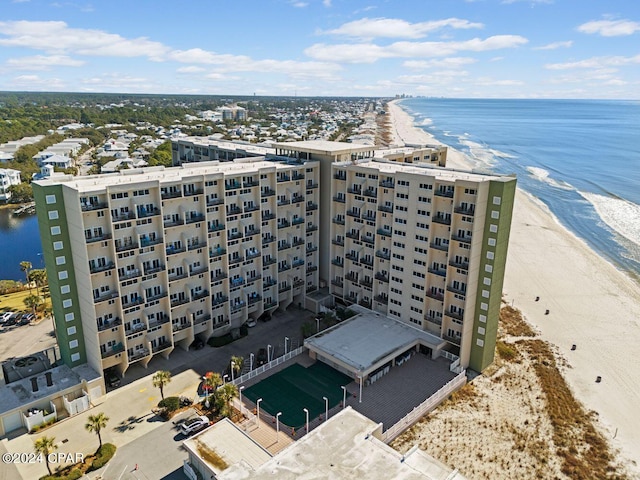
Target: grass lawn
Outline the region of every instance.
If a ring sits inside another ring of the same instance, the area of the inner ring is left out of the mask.
[[[0,313],[8,311],[21,312],[30,312],[30,310],[24,303],[24,299],[29,296],[29,288],[22,291],[4,295],[0,295]],[[38,308],[39,316],[41,316],[41,312],[44,306],[51,306],[50,298],[46,298],[45,303]],[[31,293],[36,294],[37,292],[35,288],[33,288]]]

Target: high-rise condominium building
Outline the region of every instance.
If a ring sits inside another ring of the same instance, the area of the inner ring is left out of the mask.
[[[455,171],[439,167],[446,161],[446,148],[375,152],[373,147],[323,141],[275,144],[275,156],[189,164],[176,168],[151,168],[94,177],[56,177],[33,183],[61,354],[69,366],[87,362],[98,371],[115,366],[123,373],[135,361],[145,365],[156,355],[168,356],[175,347],[187,348],[195,339],[223,335],[248,320],[294,303],[314,310],[327,299],[356,303],[439,336],[447,349],[460,356],[461,365],[481,371],[493,360],[493,355],[516,178]]]

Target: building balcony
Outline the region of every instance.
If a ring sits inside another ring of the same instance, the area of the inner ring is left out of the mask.
[[[169,219],[164,221],[164,226],[165,228],[169,228],[177,226],[180,226],[184,224],[184,220],[180,217],[175,218]]]
[[[267,258],[263,260],[263,266],[265,266],[265,267],[276,263],[277,262],[276,258],[272,257],[267,257]]]
[[[304,196],[298,195],[294,195],[291,200],[292,203],[295,204],[299,203],[304,201]]]
[[[335,279],[331,280],[331,282],[332,285],[337,287],[342,288],[344,287],[344,283],[342,281]]]
[[[227,278],[228,276],[228,274],[224,272],[211,272],[214,273],[211,277],[211,282],[215,282],[220,281]]]
[[[308,233],[310,233],[318,230],[318,226],[314,224],[307,224],[306,231]]]
[[[387,283],[389,282],[389,278],[388,275],[379,272],[375,274],[375,279]]]
[[[294,260],[292,263],[292,267],[295,268],[302,266],[304,266],[305,262],[305,260],[301,259],[297,259],[299,260]]]
[[[210,258],[214,258],[219,257],[225,254],[226,254],[226,249],[220,247],[216,247],[216,248],[209,249],[209,256]]]
[[[368,188],[364,190],[363,195],[372,198],[377,198],[377,191],[374,189]]]
[[[245,301],[238,301],[240,302],[235,302],[231,304],[230,305],[230,312],[233,313],[234,313],[240,310],[245,307],[246,303]]]
[[[219,224],[209,224],[208,227],[208,232],[212,232],[221,231],[225,229],[225,225],[223,224],[217,223]]]
[[[148,238],[144,237],[140,239],[140,246],[142,247],[146,247],[150,246],[157,245],[163,242],[163,239],[160,237],[152,238]]]
[[[372,305],[371,301],[370,301],[363,299],[359,301],[358,304],[366,308],[371,309]]]
[[[251,295],[249,296],[247,301],[249,306],[253,305],[260,301],[262,299],[261,295],[257,294]]]
[[[256,275],[249,277],[246,278],[247,285],[251,284],[261,279],[262,277],[262,275],[260,274],[256,274]]]
[[[238,215],[242,213],[242,209],[240,207],[233,205],[235,206],[230,206],[227,208],[227,212],[226,212],[228,216],[234,215]]]
[[[142,276],[142,271],[138,269],[135,269],[131,270],[126,270],[121,275],[119,272],[118,278],[119,276],[119,281],[123,281],[135,278]]]
[[[444,296],[442,293],[434,292],[433,292],[429,290],[425,292],[425,295],[430,298],[437,300],[441,302],[444,300]]]
[[[189,302],[189,298],[185,296],[186,297],[179,298],[175,298],[171,299],[171,307],[174,308],[185,304]]]
[[[346,172],[342,171],[337,171],[333,176],[334,179],[344,181],[347,179]]]
[[[307,275],[314,272],[318,270],[318,269],[317,265],[307,265],[306,272],[307,270]]]
[[[118,343],[110,348],[106,352],[102,352],[101,355],[102,359],[104,359],[115,355],[123,352],[124,350],[122,343]]]
[[[374,298],[375,301],[379,303],[387,305],[388,303],[388,297],[384,295],[376,295]]]
[[[433,222],[446,225],[451,225],[451,220],[450,216],[436,215],[432,217]]]
[[[81,211],[85,212],[99,210],[108,208],[108,204],[105,202],[101,202],[99,203],[89,203],[81,204]]]
[[[152,347],[152,353],[158,353],[162,351],[166,350],[172,347],[172,344],[169,342],[164,342]]]
[[[350,209],[346,211],[346,215],[356,218],[360,218],[360,213],[358,210],[352,209]]]
[[[195,317],[193,321],[194,325],[198,325],[206,322],[210,320],[211,319],[211,315],[209,314],[203,314],[203,315],[196,317]]]
[[[249,188],[257,186],[259,186],[260,183],[259,180],[248,180],[250,181],[245,181],[243,184],[243,188]]]
[[[112,269],[116,267],[114,262],[107,262],[106,264],[102,265],[90,265],[90,273],[92,274],[102,272],[104,272]]]
[[[266,197],[273,196],[276,194],[275,190],[268,188],[270,189],[263,189],[261,192],[261,197]]]
[[[304,180],[305,176],[303,173],[294,172],[292,175],[292,179],[295,181]]]
[[[373,257],[368,257],[366,256],[362,258],[360,262],[365,265],[372,267],[373,267],[374,263],[374,261]]]
[[[301,279],[298,279],[293,282],[293,289],[301,287],[305,285],[305,280]]]
[[[386,260],[390,260],[390,254],[391,253],[380,250],[377,250],[375,254],[376,257],[381,258]]]
[[[319,248],[315,245],[311,245],[313,246],[307,246],[306,251],[307,254],[309,254],[317,251],[318,249]]]
[[[280,273],[291,269],[291,266],[287,264],[280,264],[278,268],[278,272]]]
[[[304,245],[305,241],[304,239],[300,238],[294,238],[292,244],[294,247]]]
[[[451,235],[451,239],[454,241],[456,241],[467,244],[470,244],[472,239],[471,236],[465,236]]]
[[[207,244],[206,240],[199,240],[196,242],[194,242],[188,245],[188,250],[195,250],[201,248],[203,248],[207,246]]]
[[[148,328],[150,329],[157,326],[165,324],[170,322],[170,318],[169,315],[163,314],[159,314],[158,316],[157,314],[155,319],[148,322],[149,323]]]
[[[244,257],[242,256],[235,256],[237,257],[233,257],[229,258],[229,265],[231,265],[239,263],[244,261]]]
[[[147,329],[146,325],[142,323],[135,323],[129,329],[125,329],[125,335],[128,337],[144,331]]]
[[[449,285],[446,287],[447,291],[448,291],[458,295],[466,296],[466,289],[457,288]]]
[[[178,247],[171,245],[166,247],[166,255],[169,256],[181,253],[186,252],[186,247],[182,246]]]
[[[276,307],[279,304],[275,301],[269,301],[265,300],[263,307],[265,310]]]
[[[112,215],[112,222],[117,222],[129,220],[132,220],[136,218],[136,216],[134,212],[124,212],[126,213],[121,213],[117,215]]]
[[[246,205],[244,208],[244,213],[247,213],[259,210],[260,208],[259,206],[254,204],[249,204],[251,205]]]
[[[196,214],[193,214],[186,219],[186,224],[190,224],[204,221],[205,217],[204,214],[198,214],[200,213]]]
[[[453,260],[449,262],[450,267],[451,266],[459,269],[468,270],[469,268],[469,263],[467,262],[457,262],[454,260]]]
[[[230,231],[228,234],[228,240],[234,240],[239,239],[243,237],[243,233],[239,231]]]
[[[344,240],[342,239],[333,239],[332,242],[332,244],[339,246],[344,247]]]
[[[376,215],[372,213],[363,213],[361,218],[366,221],[373,222],[377,221],[376,220]]]
[[[311,285],[306,288],[306,293],[309,294],[317,290],[319,288],[315,285]]]
[[[394,181],[392,180],[381,180],[378,185],[384,188],[394,188]]]
[[[350,194],[362,195],[362,189],[359,187],[349,187],[348,189],[347,187],[347,192]]]
[[[361,241],[372,245],[376,242],[375,241],[374,237],[370,236],[362,236]]]
[[[430,243],[430,247],[435,249],[447,252],[449,248],[449,245],[440,243],[441,244],[434,243]]]
[[[359,255],[351,253],[347,253],[345,256],[345,258],[353,262],[359,263]]]
[[[348,231],[345,236],[348,238],[355,240],[359,240],[360,236],[360,233],[357,231]]]
[[[177,198],[182,197],[182,191],[180,190],[168,190],[170,191],[165,191],[161,192],[161,196],[162,200]]]
[[[461,338],[459,337],[450,336],[443,333],[442,338],[445,340],[457,346],[461,346],[460,345]]]
[[[285,242],[278,245],[278,251],[281,251],[286,249],[291,248],[291,244],[286,242]]]
[[[138,349],[133,354],[129,356],[129,362],[132,363],[140,360],[150,355],[150,353],[148,349]]]
[[[459,207],[454,208],[454,213],[469,216],[474,216],[475,212],[475,207],[473,206],[474,207],[469,207],[465,208]]]
[[[342,260],[336,259],[332,259],[331,262],[334,265],[342,268],[343,266],[344,268],[344,262]]]
[[[112,235],[108,233],[104,233],[100,235],[94,235],[89,237],[85,236],[85,240],[87,244],[96,242],[108,240],[112,238]]]
[[[276,241],[276,238],[277,237],[269,235],[271,236],[263,237],[262,239],[262,243],[263,247],[271,243]]]
[[[317,182],[307,182],[306,186],[304,186],[308,189],[314,189],[319,187],[317,186],[319,186]]]
[[[144,266],[144,275],[148,275],[160,272],[165,270],[165,265],[163,264],[160,264],[156,265]]]
[[[171,282],[186,278],[188,277],[188,273],[187,272],[183,270],[181,273],[178,273],[170,274],[168,277],[169,282]]]
[[[260,256],[261,254],[261,252],[260,251],[256,249],[257,250],[248,250],[246,253],[246,259],[248,260],[256,258]]]
[[[224,200],[221,198],[216,197],[212,197],[212,198],[207,199],[206,206],[215,206],[220,205],[224,203]]]
[[[177,332],[184,330],[191,327],[192,326],[191,323],[187,322],[183,322],[185,323],[174,323],[172,326],[172,330],[174,333]]]
[[[113,299],[117,298],[120,294],[116,291],[108,291],[96,297],[94,297],[94,304],[96,304]]]
[[[102,331],[114,328],[115,327],[122,325],[122,320],[118,317],[105,321],[104,321],[102,325],[98,325],[98,331]]]
[[[345,276],[344,278],[349,281],[353,283],[358,283],[358,275],[352,272],[348,272]]]
[[[142,208],[138,211],[138,218],[145,218],[159,215],[160,214],[160,210],[159,209],[154,207],[150,209]]]
[[[241,183],[236,181],[233,181],[229,182],[225,182],[225,190],[229,190],[236,189],[241,187]]]
[[[276,218],[276,216],[274,213],[268,212],[264,212],[262,215],[262,221],[268,221]]]
[[[334,196],[333,199],[333,201],[341,203],[345,203],[346,202],[346,198],[341,196]]]
[[[340,225],[345,225],[345,221],[344,218],[338,217],[334,217],[332,220],[333,223]]]
[[[393,213],[393,205],[389,206],[390,205],[379,205],[377,210],[388,213]]]
[[[209,294],[208,290],[200,290],[198,291],[193,293],[191,298],[192,300],[193,301],[201,299],[207,297]]]
[[[449,309],[450,310],[445,310],[445,315],[454,319],[461,321],[463,320],[463,312],[462,314],[459,312],[455,311],[455,312]]]
[[[377,228],[377,233],[384,236],[390,236],[392,235],[392,231],[388,229],[380,228],[378,230]]]
[[[291,222],[294,225],[299,225],[304,223],[305,221],[306,220],[302,217],[295,217],[297,218],[293,218]]]
[[[285,286],[280,286],[278,290],[279,294],[281,294],[291,290],[292,288],[292,286],[290,285],[283,285]]]
[[[263,286],[264,288],[268,288],[277,284],[277,280],[271,277],[269,277],[263,282]]]
[[[251,237],[255,235],[260,234],[260,229],[256,228],[250,228],[246,230],[245,229],[245,234],[244,234],[246,238]]]
[[[122,252],[135,249],[139,247],[139,244],[136,242],[129,242],[131,243],[120,244],[116,243],[116,252]]]
[[[284,219],[280,219],[277,226],[278,229],[285,228],[290,226],[290,222],[289,221]]]
[[[453,198],[454,194],[454,191],[452,190],[438,189],[439,190],[435,190],[434,195],[447,198]]]
[[[212,305],[214,306],[223,304],[228,301],[228,296],[223,295],[221,296],[217,296],[213,298],[212,299]]]
[[[206,265],[202,265],[204,266],[199,266],[190,270],[189,274],[191,275],[189,276],[194,276],[199,275],[208,271],[208,266]]]
[[[143,296],[138,296],[133,298],[132,298],[127,302],[123,302],[122,307],[124,309],[126,309],[139,305],[146,303]]]
[[[429,267],[428,270],[428,272],[442,277],[446,277],[446,270],[437,269]]]
[[[277,182],[286,182],[291,180],[290,176],[286,175],[280,175],[278,176],[277,177]]]
[[[442,319],[443,318],[434,316],[427,314],[424,317],[425,320],[431,323],[438,325],[442,325]]]
[[[359,284],[362,286],[370,288],[372,288],[373,284],[373,281],[370,279],[365,278],[361,280],[360,280]]]
[[[288,205],[291,203],[289,199],[280,199],[277,201],[277,205],[279,206],[283,206]]]

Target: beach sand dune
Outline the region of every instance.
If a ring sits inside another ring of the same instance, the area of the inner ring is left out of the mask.
[[[580,239],[561,225],[543,203],[518,188],[515,201],[504,287],[505,300],[521,310],[527,320],[540,330],[541,337],[558,347],[558,352],[567,361],[563,373],[578,400],[588,409],[596,412],[605,435],[615,449],[621,450],[620,459],[640,478],[640,355],[640,286],[593,251]],[[396,143],[439,143],[430,135],[413,125],[412,118],[393,101],[389,104]],[[448,166],[456,168],[470,168],[470,164],[461,152],[449,149]]]

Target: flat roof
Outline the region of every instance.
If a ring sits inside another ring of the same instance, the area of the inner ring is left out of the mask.
[[[271,454],[242,431],[226,417],[211,427],[183,442],[184,447],[203,460],[209,468],[217,475],[227,469],[212,463],[213,458],[218,457],[229,467],[243,461],[243,467],[250,471],[258,468],[272,458]]]
[[[399,354],[419,341],[436,348],[445,342],[441,338],[407,324],[374,312],[367,310],[333,327],[305,340],[304,344],[308,348],[341,361],[358,371],[365,371],[386,357],[395,353]]]
[[[207,147],[214,146],[221,149],[232,151],[242,151],[254,153],[264,156],[275,153],[275,149],[273,148],[250,143],[237,142],[226,140],[217,139],[209,137],[191,136],[176,139],[178,144],[193,144],[193,146],[205,146]]]
[[[249,469],[240,462],[222,472],[216,477],[220,480],[260,479],[297,480],[303,478],[352,479],[385,480],[391,479],[418,480],[464,480],[461,475],[416,449],[403,455],[385,444],[374,435],[379,425],[351,408],[347,407],[307,434],[255,469]],[[419,456],[414,463],[408,461],[415,455]]]
[[[283,142],[275,143],[273,147],[296,151],[302,151],[314,153],[337,154],[351,152],[371,151],[375,150],[375,146],[345,142],[338,142],[323,140],[306,140],[308,141],[288,142]]]
[[[67,365],[62,365],[46,370],[52,374],[52,381],[53,385],[49,387],[46,384],[45,372],[43,371],[34,376],[37,378],[38,388],[37,392],[32,391],[31,376],[22,379],[0,387],[0,415],[20,407],[25,407],[34,402],[41,400],[52,399],[59,392],[81,385],[83,381],[90,382],[99,378],[102,375],[93,370],[88,364],[84,364],[70,369]]]

